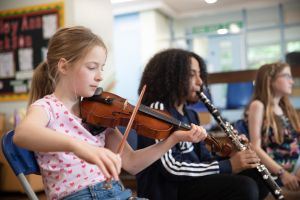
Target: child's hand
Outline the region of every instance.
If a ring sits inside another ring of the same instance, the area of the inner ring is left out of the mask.
[[[286,171],[284,171],[284,173],[280,176],[282,177],[280,177],[283,184],[288,190],[296,191],[299,190],[299,183],[300,179],[297,176]]]
[[[191,130],[187,131],[183,131],[181,130],[175,131],[172,135],[176,136],[176,139],[179,141],[177,142],[186,141],[196,143],[201,141],[205,139],[207,136],[206,130],[201,126],[197,126],[193,124],[191,124]]]
[[[244,144],[247,144],[249,141],[246,135],[245,134],[242,134],[238,135],[239,140]]]
[[[254,168],[259,164],[257,163],[261,161],[260,160],[257,155],[253,150],[249,149],[248,149],[244,151],[239,151],[233,154],[230,159],[231,164],[232,168],[232,173],[238,173],[246,169]]]
[[[73,153],[82,159],[89,163],[97,165],[102,172],[105,177],[108,178],[112,178],[116,180],[119,180],[118,174],[121,172],[121,159],[120,155],[114,153],[108,149],[91,145],[87,143],[82,141],[78,141],[74,146],[74,148]]]

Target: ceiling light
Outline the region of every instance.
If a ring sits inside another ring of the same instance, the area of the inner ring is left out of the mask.
[[[230,32],[233,33],[239,33],[241,30],[239,26],[237,24],[233,23],[229,25]]]
[[[133,0],[110,0],[112,4],[123,3],[128,2]]]
[[[221,35],[227,34],[228,33],[228,29],[224,28],[221,28],[217,30],[217,33]]]
[[[211,4],[216,3],[218,1],[216,0],[205,0],[206,3]]]

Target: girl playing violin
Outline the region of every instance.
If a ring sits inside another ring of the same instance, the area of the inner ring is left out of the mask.
[[[209,199],[252,200],[263,199],[268,191],[260,192],[257,185],[252,178],[236,174],[246,169],[255,168],[256,164],[259,160],[254,151],[250,150],[235,153],[230,159],[220,161],[214,160],[212,156],[203,143],[180,142],[162,156],[162,158],[137,175],[138,187],[138,195],[157,200],[170,199],[174,200],[179,199]],[[197,55],[191,52],[179,49],[169,49],[158,53],[152,57],[145,67],[140,84],[139,92],[145,83],[148,87],[142,101],[144,105],[152,106],[153,108],[166,110],[175,118],[185,123],[189,123],[200,124],[199,120],[195,112],[187,108],[187,102],[194,102],[200,100],[196,94],[202,87],[206,85],[206,68],[203,59]],[[159,140],[153,140],[142,136],[138,136],[138,147],[143,148],[159,142]]]
[[[80,117],[80,109],[79,105],[81,97],[88,97],[92,96],[102,79],[102,73],[107,55],[107,49],[102,40],[88,29],[80,26],[59,29],[49,41],[47,60],[39,65],[36,69],[33,77],[28,111],[26,117],[15,130],[14,142],[21,147],[34,151],[41,171],[46,194],[49,199],[103,199],[110,198],[127,199],[132,196],[130,190],[124,189],[118,180],[121,167],[130,173],[135,174],[150,165],[177,143],[181,141],[198,142],[206,138],[206,132],[201,126],[192,125],[191,131],[176,131],[169,137],[161,142],[144,149],[133,151],[127,143],[121,155],[116,154],[118,145],[123,137],[118,130],[108,129],[96,136],[92,135],[83,123]],[[112,188],[106,187],[106,179],[112,180]]]

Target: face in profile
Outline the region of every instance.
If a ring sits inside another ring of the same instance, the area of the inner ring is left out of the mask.
[[[71,84],[73,88],[76,92],[78,96],[87,97],[92,96],[95,92],[96,90],[103,78],[103,68],[105,64],[106,60],[106,52],[104,48],[100,46],[95,46],[87,53],[85,57],[79,60],[75,65],[71,82]]]
[[[193,57],[191,57],[191,66],[190,73],[189,86],[189,90],[187,100],[190,102],[197,102],[199,99],[196,93],[196,92],[200,91],[200,89],[203,83],[203,81],[200,77],[200,75],[201,75],[199,62]]]
[[[294,82],[291,74],[291,70],[290,67],[284,67],[282,71],[277,74],[274,81],[272,83],[272,89],[275,96],[279,96],[279,97],[287,95],[289,95],[292,93],[292,89]]]

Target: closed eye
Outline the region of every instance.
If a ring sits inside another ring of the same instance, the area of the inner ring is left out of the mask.
[[[99,65],[95,63],[88,63],[86,66],[87,68],[91,70],[98,69],[99,67]]]
[[[88,69],[92,70],[97,68],[98,67],[92,66],[87,66]]]

